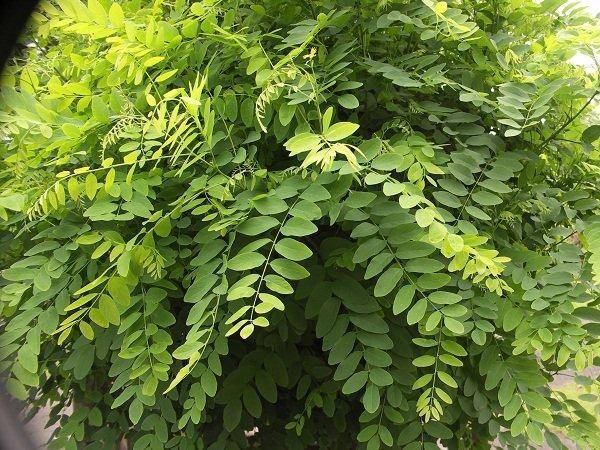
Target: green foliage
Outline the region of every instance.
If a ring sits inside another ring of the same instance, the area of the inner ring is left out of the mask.
[[[600,222],[598,125],[586,126],[586,114],[598,91],[598,72],[589,73],[566,62],[577,52],[598,56],[600,29],[583,11],[560,0],[390,1],[175,1],[46,0],[35,15],[28,35],[2,79],[0,224],[2,259],[0,366],[12,394],[36,407],[76,405],[73,415],[60,418],[50,449],[114,449],[123,436],[132,449],[309,448],[437,448],[489,448],[495,439],[511,449],[545,442],[559,449],[556,428],[588,449],[600,443],[596,418],[577,402],[552,389],[550,383],[556,371],[592,367],[599,351]],[[599,381],[580,377],[594,393]]]

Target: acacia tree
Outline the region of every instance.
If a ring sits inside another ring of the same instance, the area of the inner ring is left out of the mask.
[[[558,449],[557,428],[588,449],[600,443],[595,415],[549,385],[558,370],[591,367],[598,353],[600,253],[598,125],[587,126],[585,118],[598,92],[598,76],[567,62],[577,52],[597,57],[600,28],[579,7],[562,5],[565,0],[484,0],[238,1],[46,0],[34,16],[25,42],[29,43],[3,75],[1,92],[2,180],[0,199],[2,266],[0,359],[8,389],[35,409],[51,404],[51,422],[59,421],[50,449],[108,449],[124,438],[132,449],[309,448],[437,448],[489,448],[494,440],[512,448],[544,443]],[[599,382],[579,375],[594,401]],[[71,416],[58,414],[65,406],[76,405]]]

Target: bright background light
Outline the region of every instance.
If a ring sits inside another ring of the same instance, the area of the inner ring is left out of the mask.
[[[600,0],[579,0],[579,3],[588,7],[589,10],[594,14],[600,13]]]
[[[596,66],[592,58],[583,54],[579,53],[569,60],[572,64],[585,67],[586,71],[592,73],[597,70]],[[578,0],[579,4],[587,7],[591,14],[595,15],[600,13],[600,0]]]

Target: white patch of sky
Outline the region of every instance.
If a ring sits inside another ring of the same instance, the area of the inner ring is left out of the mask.
[[[579,53],[569,60],[572,64],[585,67],[587,72],[593,72],[597,69],[594,62],[592,58],[583,54]],[[576,2],[583,6],[586,6],[592,15],[600,14],[600,0],[579,0]],[[600,20],[600,17],[597,18]]]
[[[600,0],[579,0],[580,4],[585,6],[594,14],[600,13]]]

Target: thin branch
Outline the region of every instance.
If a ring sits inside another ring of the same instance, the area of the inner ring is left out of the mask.
[[[571,117],[560,127],[551,134],[541,145],[539,149],[540,150],[544,149],[553,139],[569,125],[586,109],[598,94],[600,91],[596,90],[590,98],[575,115]]]

